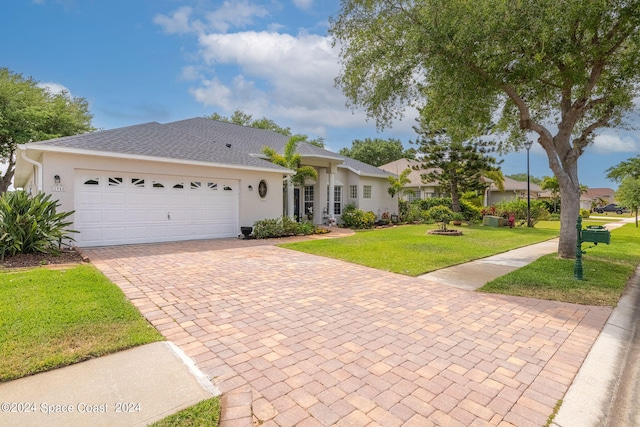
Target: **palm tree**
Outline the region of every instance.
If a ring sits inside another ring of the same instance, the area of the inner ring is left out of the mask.
[[[408,184],[412,182],[408,177],[412,170],[411,168],[407,168],[399,174],[398,179],[393,176],[388,176],[388,180],[391,186],[388,188],[388,192],[393,198],[396,194],[400,194],[401,190]]]
[[[293,217],[294,213],[294,186],[298,185],[302,187],[306,178],[318,179],[318,172],[312,166],[301,166],[302,156],[296,152],[297,148],[299,142],[306,141],[306,136],[296,135],[290,138],[285,146],[283,156],[270,147],[264,147],[263,152],[268,158],[273,163],[295,171],[295,173],[287,178],[286,185],[287,189],[286,212],[288,217]]]
[[[498,169],[494,170],[482,171],[482,176],[491,180],[495,185],[498,189],[499,191],[503,192],[504,190],[504,176],[502,170]]]
[[[543,180],[541,184],[541,190],[550,190],[552,194],[552,198],[554,202],[554,213],[557,212],[557,204],[559,199],[559,195],[560,187],[558,181],[556,177],[550,177],[546,176]]]

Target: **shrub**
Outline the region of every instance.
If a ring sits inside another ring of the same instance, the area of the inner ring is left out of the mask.
[[[549,219],[551,221],[560,221],[560,214],[554,213],[552,214],[550,214]]]
[[[477,206],[470,202],[463,200],[460,201],[461,206],[461,210],[465,220],[471,222],[479,222],[482,218],[481,212],[481,208]]]
[[[437,205],[427,210],[426,213],[430,219],[436,222],[441,224],[440,227],[442,230],[446,231],[446,226],[453,218],[454,213],[451,209],[445,206],[441,205]]]
[[[285,216],[279,218],[259,220],[254,223],[254,228],[253,233],[256,238],[261,239],[283,237],[297,235],[306,235],[315,234],[318,228],[312,223],[308,221],[297,222],[293,219]]]
[[[413,204],[408,202],[408,201],[401,199],[398,201],[399,209],[399,216],[402,221],[409,221],[407,218],[409,214],[410,210],[413,205]]]
[[[280,218],[276,218],[272,219],[267,219],[256,221],[254,224],[254,228],[253,233],[257,239],[263,239],[273,237],[280,237],[284,235],[284,229]]]
[[[503,202],[496,205],[495,208],[496,215],[507,217],[513,214],[516,220],[526,224],[527,212],[527,200],[517,200],[515,201]],[[540,220],[547,220],[550,216],[549,212],[546,209],[543,202],[536,200],[531,200],[531,206],[530,213],[532,226]]]
[[[452,203],[450,198],[427,198],[414,202],[419,204],[421,210],[428,210],[435,206],[444,206],[450,209],[452,208]]]
[[[60,206],[56,201],[51,200],[51,196],[40,193],[32,197],[25,191],[6,192],[0,199],[0,259],[20,253],[59,253],[62,241],[67,240],[74,241],[70,234],[77,232],[66,228],[73,223],[66,220],[74,211],[57,213],[56,209]]]
[[[365,212],[359,209],[357,209],[355,205],[349,203],[343,210],[341,217],[342,221],[346,227],[357,229],[372,228],[375,224],[376,215],[372,212]]]
[[[403,215],[402,219],[407,222],[411,223],[416,222],[423,221],[424,219],[420,205],[416,203],[409,204],[407,212]]]
[[[582,218],[586,219],[590,217],[590,213],[589,210],[584,209],[580,209],[580,214]]]

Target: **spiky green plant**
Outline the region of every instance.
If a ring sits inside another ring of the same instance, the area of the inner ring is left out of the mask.
[[[33,197],[24,191],[6,192],[0,199],[0,259],[20,253],[59,253],[61,244],[64,239],[73,240],[71,234],[77,231],[68,229],[72,222],[66,220],[74,212],[56,212],[58,206],[57,200],[51,200],[51,196],[40,192]]]

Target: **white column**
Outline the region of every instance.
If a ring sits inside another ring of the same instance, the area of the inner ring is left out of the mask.
[[[338,166],[332,163],[327,171],[329,174],[329,212],[327,216],[330,218],[335,218],[334,213],[335,198],[336,178],[336,174],[338,171]]]
[[[333,165],[328,171],[329,177],[329,208],[328,217],[333,219],[334,215],[335,192],[335,173]]]
[[[290,176],[287,181],[287,216],[291,218],[294,216],[294,185],[291,181],[291,180]]]

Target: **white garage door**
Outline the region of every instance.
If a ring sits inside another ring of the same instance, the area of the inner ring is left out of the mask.
[[[75,221],[74,228],[80,232],[74,236],[78,247],[172,241],[213,238],[234,237],[238,235],[238,181],[208,178],[184,177],[77,170],[75,178]]]

